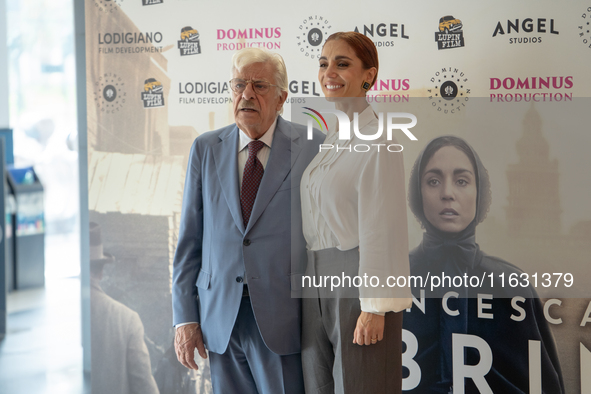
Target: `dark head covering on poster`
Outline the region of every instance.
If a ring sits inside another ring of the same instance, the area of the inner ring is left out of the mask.
[[[484,361],[486,352],[492,353],[492,363],[484,381],[477,382],[473,379],[462,379],[466,392],[482,392],[484,383],[495,393],[529,393],[529,341],[540,341],[542,385],[544,392],[565,393],[560,366],[553,337],[544,316],[542,305],[534,289],[530,287],[515,289],[501,286],[498,275],[522,274],[521,270],[510,263],[482,252],[476,242],[475,227],[485,219],[491,203],[491,187],[488,173],[474,149],[463,139],[453,136],[444,136],[433,139],[419,155],[412,169],[409,184],[408,197],[411,210],[424,229],[423,240],[410,254],[411,275],[429,276],[472,277],[485,278],[485,283],[475,288],[468,286],[440,286],[431,293],[427,283],[424,290],[413,288],[413,293],[423,306],[414,305],[410,313],[406,313],[403,322],[404,326],[417,340],[418,348],[413,360],[418,364],[421,371],[420,382],[408,393],[449,393],[453,385],[453,369],[465,365],[476,365]],[[466,155],[474,167],[477,191],[476,212],[475,217],[466,228],[457,233],[447,233],[438,229],[428,221],[424,213],[421,191],[421,176],[430,158],[443,146],[454,146]],[[476,335],[486,343],[481,349],[465,345],[465,351],[459,359],[453,360],[453,341],[460,341]]]

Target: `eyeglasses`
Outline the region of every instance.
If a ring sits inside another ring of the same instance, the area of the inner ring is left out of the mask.
[[[249,83],[252,83],[253,89],[255,93],[261,95],[265,95],[269,90],[271,86],[279,86],[277,85],[273,85],[266,81],[260,80],[246,80],[235,78],[229,81],[231,89],[238,94],[243,93]]]

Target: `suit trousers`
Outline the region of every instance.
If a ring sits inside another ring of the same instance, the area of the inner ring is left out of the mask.
[[[262,338],[257,325],[249,297],[243,296],[236,321],[233,329],[228,347],[223,354],[209,352],[211,377],[214,394],[304,394],[301,357],[300,353],[281,356],[268,349]]]
[[[402,361],[401,357],[402,339],[402,313],[387,312],[385,316],[384,340],[368,346],[353,344],[354,332],[358,318],[361,312],[358,289],[354,285],[350,288],[342,287],[336,288],[332,292],[330,287],[312,287],[304,288],[302,342],[302,357],[306,394],[386,394],[401,393],[402,375]],[[346,275],[352,278],[359,273],[359,253],[357,248],[345,251],[332,248],[319,251],[308,251],[308,264],[306,275],[320,277],[326,275]]]

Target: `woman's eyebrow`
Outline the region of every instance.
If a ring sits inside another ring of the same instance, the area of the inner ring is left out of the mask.
[[[454,170],[454,175],[458,175],[466,172],[472,174],[470,175],[474,175],[471,170],[460,168]]]
[[[437,168],[433,168],[426,171],[425,170],[424,176],[428,173],[432,173],[439,176],[443,176],[443,172],[441,169]],[[453,175],[458,175],[464,173],[470,173],[471,175],[475,175],[470,170],[462,168],[458,168],[453,171]]]
[[[432,168],[434,169],[430,169],[426,171],[425,171],[424,175],[429,174],[427,173],[432,173],[436,175],[443,176],[443,171],[437,168]]]

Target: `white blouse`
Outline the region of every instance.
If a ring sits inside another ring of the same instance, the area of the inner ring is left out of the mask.
[[[344,251],[358,247],[360,251],[359,275],[377,276],[380,280],[378,293],[370,287],[371,295],[378,294],[380,298],[363,298],[364,289],[360,288],[361,311],[376,313],[393,311],[397,312],[412,306],[410,288],[388,287],[386,281],[388,277],[409,276],[408,238],[403,160],[402,152],[390,152],[385,148],[391,144],[396,144],[396,140],[387,140],[385,129],[379,140],[367,141],[358,139],[351,130],[351,140],[338,140],[338,132],[329,130],[325,143],[335,145],[334,149],[323,149],[310,163],[301,178],[301,192],[303,231],[309,250],[320,250],[334,247]],[[378,119],[369,105],[358,117],[359,132],[368,135],[374,134],[379,126]],[[348,147],[364,143],[372,148],[367,152],[356,152]],[[384,144],[379,150],[371,144]]]

